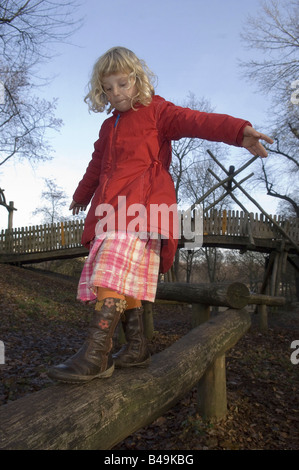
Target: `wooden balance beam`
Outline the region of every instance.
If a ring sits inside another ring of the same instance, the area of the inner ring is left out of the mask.
[[[153,356],[150,366],[146,369],[118,370],[108,379],[96,379],[89,383],[80,385],[57,384],[0,407],[0,449],[21,450],[99,450],[110,449],[134,432],[152,422],[172,407],[197,384],[201,400],[200,412],[204,418],[221,418],[225,416],[227,406],[226,399],[225,354],[245,333],[249,329],[251,322],[250,315],[246,310],[229,309],[195,328],[167,349]]]

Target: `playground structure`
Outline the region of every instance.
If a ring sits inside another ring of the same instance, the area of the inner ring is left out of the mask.
[[[219,178],[210,168],[209,171],[218,182],[190,207],[191,211],[206,200],[207,196],[217,188],[222,186],[224,190],[223,194],[212,204],[203,208],[202,220],[203,246],[236,249],[241,252],[252,251],[262,252],[269,255],[269,260],[260,294],[268,293],[273,296],[278,294],[280,279],[286,271],[287,261],[297,270],[299,270],[299,219],[295,218],[287,220],[280,216],[267,214],[254,198],[242,187],[242,183],[250,178],[253,174],[252,172],[240,181],[236,182],[236,176],[253,163],[258,157],[253,157],[237,170],[231,166],[228,171],[224,167],[208,149],[208,154],[219,166],[225,175],[224,179]],[[81,238],[84,227],[84,220],[76,220],[45,225],[17,228],[13,229],[11,225],[14,207],[12,201],[8,207],[5,201],[3,190],[1,190],[3,199],[0,203],[8,209],[11,221],[8,228],[0,232],[0,263],[9,263],[17,265],[30,264],[57,259],[64,259],[84,256],[88,255],[88,250],[81,245]],[[260,214],[249,212],[236,196],[234,192],[237,188],[256,206]],[[222,201],[228,195],[242,210],[217,210],[213,208]],[[182,237],[179,241],[179,248],[183,247],[186,240]],[[165,280],[173,280],[170,276],[166,276]]]
[[[0,188],[0,206],[4,206],[7,210],[8,212],[8,229],[12,229],[13,225],[13,213],[16,209],[17,210],[14,206],[14,202],[10,200],[9,204],[6,203],[6,199],[4,194],[4,190]]]
[[[69,387],[62,384],[57,384],[11,403],[0,408],[0,449],[38,449],[49,450],[110,449],[130,434],[153,421],[176,403],[197,384],[199,413],[206,420],[224,419],[227,409],[225,354],[251,327],[251,317],[245,307],[254,304],[260,308],[261,326],[266,325],[265,307],[269,305],[278,306],[284,305],[285,299],[276,296],[279,277],[289,260],[296,267],[299,249],[299,219],[287,221],[279,217],[267,215],[262,209],[260,215],[250,214],[231,192],[237,187],[242,188],[234,178],[246,165],[236,172],[231,167],[224,180],[218,180],[217,186],[222,185],[233,199],[241,207],[241,211],[218,211],[209,206],[203,212],[203,246],[211,246],[269,253],[269,260],[261,293],[252,295],[243,283],[221,284],[182,284],[174,282],[159,283],[156,298],[161,301],[184,302],[192,305],[192,330],[169,348],[154,356],[148,370],[121,370],[100,384],[95,380],[87,384]],[[0,236],[0,262],[18,265],[35,263],[51,259],[68,258],[87,255],[87,251],[80,243],[84,222],[78,221],[34,227],[3,230]],[[210,318],[210,306],[226,307],[225,311]],[[144,316],[152,314],[145,304]],[[267,284],[271,289],[265,295]],[[184,243],[181,239],[179,247]]]
[[[299,219],[287,220],[275,215],[269,219],[263,214],[244,213],[243,211],[220,211],[211,209],[203,214],[203,246],[209,246],[230,249],[237,249],[242,252],[251,251],[263,252],[269,255],[269,262],[266,269],[262,288],[260,293],[264,294],[268,291],[272,295],[279,295],[279,281],[286,270],[287,261],[296,268],[298,259],[299,227]],[[81,245],[81,238],[84,227],[84,220],[76,220],[47,225],[43,225],[2,230],[0,234],[0,263],[8,263],[16,265],[32,264],[52,260],[88,256],[88,250]],[[172,281],[170,274],[165,276],[165,280]],[[184,246],[183,238],[179,243],[179,248]]]
[[[271,299],[260,296],[252,298],[246,286],[242,283],[206,285],[182,285],[174,283],[161,283],[158,287],[157,298],[181,301],[184,292],[183,300],[193,304],[193,327],[190,332],[165,350],[153,356],[150,366],[143,370],[117,370],[110,379],[100,380],[96,379],[87,384],[68,386],[64,384],[56,384],[0,407],[0,449],[15,450],[101,450],[110,449],[135,431],[149,424],[173,406],[190,390],[197,385],[199,412],[205,420],[220,420],[226,416],[227,406],[225,355],[247,331],[251,325],[251,317],[244,307],[253,302],[283,305],[284,299]],[[212,305],[228,307],[225,311],[214,317],[208,319],[208,311]]]
[[[279,216],[271,217],[276,224],[276,226],[262,214],[247,214],[242,211],[226,210],[219,211],[212,209],[203,215],[203,245],[225,248],[234,248],[242,250],[251,250],[269,253],[274,249],[279,249],[282,242],[282,237],[277,226],[282,229],[295,242],[299,243],[299,218],[288,222]],[[44,261],[51,259],[58,259],[86,255],[89,251],[81,245],[81,238],[84,227],[84,219],[72,221],[3,230],[0,233],[0,262],[19,264],[25,264]],[[296,252],[292,245],[286,241],[290,252]],[[183,246],[184,240],[179,240],[179,247]]]

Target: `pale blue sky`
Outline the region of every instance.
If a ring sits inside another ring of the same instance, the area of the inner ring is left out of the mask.
[[[266,125],[269,103],[266,98],[257,92],[254,85],[248,84],[241,76],[237,61],[253,55],[245,49],[240,39],[248,14],[255,14],[258,10],[260,2],[256,0],[248,2],[237,0],[155,0],[148,2],[137,0],[84,0],[79,13],[85,17],[84,25],[71,39],[72,45],[56,45],[55,49],[59,55],[55,57],[40,70],[41,75],[54,77],[49,86],[38,92],[47,99],[58,98],[57,116],[65,121],[61,131],[50,135],[50,141],[55,151],[53,161],[39,164],[34,170],[29,165],[16,160],[4,165],[0,173],[0,186],[4,188],[7,201],[14,200],[17,211],[14,215],[14,227],[40,223],[40,218],[31,214],[41,204],[40,195],[43,188],[43,177],[54,178],[68,195],[71,203],[72,195],[91,157],[93,145],[106,114],[90,114],[83,100],[87,84],[93,64],[99,56],[112,46],[122,45],[131,49],[144,60],[158,77],[156,93],[179,104],[192,92],[197,98],[206,97],[216,111],[247,119],[262,130]],[[267,212],[275,213],[276,203],[272,198],[260,196]],[[246,155],[246,151],[237,149],[238,155],[233,150],[226,166],[234,164],[236,157]],[[7,212],[0,206],[0,229],[7,226]],[[248,204],[249,209],[254,208]]]

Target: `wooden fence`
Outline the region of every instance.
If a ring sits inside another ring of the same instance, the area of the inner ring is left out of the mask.
[[[43,225],[24,227],[8,230],[2,230],[0,234],[0,253],[33,253],[59,250],[81,246],[81,238],[84,226],[84,220],[74,220],[65,222]],[[203,216],[203,226],[202,228],[204,236],[210,235],[242,237],[247,236],[271,240],[280,239],[281,235],[275,226],[262,214],[252,214],[248,215],[241,211],[222,211],[212,210]],[[299,242],[299,219],[286,220],[279,216],[274,215],[273,219],[296,243]]]
[[[49,251],[69,248],[73,248],[81,246],[81,238],[84,226],[84,220],[76,220],[74,221],[70,221],[58,223],[25,227],[17,228],[10,230],[2,230],[0,234],[0,253],[31,253]]]
[[[258,214],[250,213],[249,216],[242,211],[226,210],[221,211],[215,210],[211,210],[209,213],[204,215],[203,224],[203,231],[204,235],[216,235],[239,236],[249,236],[251,233],[253,237],[260,238],[265,238],[272,239],[281,238],[281,236],[274,224],[262,214]],[[287,220],[279,215],[270,216],[293,240],[299,242],[299,218],[289,219]]]

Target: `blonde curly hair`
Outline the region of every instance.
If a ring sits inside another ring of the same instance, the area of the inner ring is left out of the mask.
[[[134,110],[134,105],[138,102],[146,106],[149,105],[155,92],[153,83],[156,79],[155,75],[151,72],[144,61],[140,59],[130,50],[124,47],[114,47],[110,49],[97,60],[93,68],[91,78],[88,85],[89,91],[84,100],[88,105],[90,110],[96,112],[102,112],[107,108],[107,114],[111,112],[112,108],[103,87],[103,79],[108,76],[114,74],[123,73],[128,74],[131,86],[136,85],[137,93],[132,99],[132,107]]]

